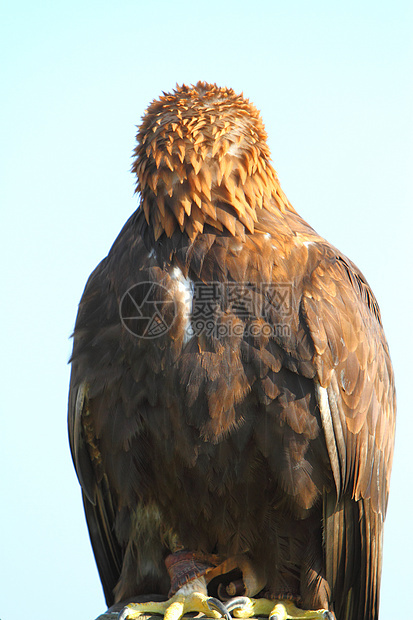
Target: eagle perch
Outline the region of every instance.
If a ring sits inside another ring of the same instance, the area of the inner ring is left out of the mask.
[[[108,606],[135,598],[120,614],[121,619],[135,618],[146,611],[163,613],[168,620],[175,620],[188,611],[200,611],[213,618],[267,614],[272,618],[335,618],[339,620],[372,620],[378,617],[383,525],[387,505],[395,426],[395,396],[393,372],[376,299],[358,267],[320,236],[292,209],[271,166],[266,133],[257,108],[232,90],[200,82],[194,86],[182,86],[150,103],[138,132],[133,167],[141,203],[120,232],[109,253],[90,276],[81,299],[75,327],[69,400],[69,432],[72,455],[80,483],[91,541]],[[144,593],[166,602],[138,602]]]

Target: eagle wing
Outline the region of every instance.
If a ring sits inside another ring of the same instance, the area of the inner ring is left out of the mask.
[[[81,486],[84,506],[90,538],[107,604],[111,606],[116,598],[124,600],[132,595],[168,589],[169,580],[164,563],[164,547],[159,531],[159,515],[148,510],[148,500],[143,498],[145,485],[142,481],[151,458],[150,447],[146,440],[144,419],[147,408],[161,397],[158,378],[165,352],[148,340],[138,338],[126,330],[119,315],[122,297],[136,285],[160,281],[160,290],[164,291],[162,284],[163,273],[148,256],[148,252],[140,238],[136,239],[134,227],[128,221],[117,238],[107,258],[102,261],[90,276],[81,299],[75,324],[68,411],[69,434],[72,457]],[[135,504],[132,517],[128,505],[133,496]],[[124,569],[121,591],[115,590]]]
[[[316,368],[315,387],[328,452],[337,493],[324,494],[324,536],[327,580],[331,585],[336,614],[341,617],[345,609],[349,617],[375,617],[380,582],[382,529],[387,503],[392,459],[395,422],[395,394],[394,381],[387,343],[383,332],[378,305],[364,277],[354,264],[331,247],[325,257],[312,272],[303,291],[301,310],[303,318],[308,327],[315,349],[314,363]],[[358,581],[354,582],[354,574],[359,574]]]
[[[93,401],[90,397],[90,392],[102,394],[104,386],[108,384],[108,364],[86,365],[82,351],[90,351],[91,338],[98,333],[97,326],[101,318],[104,305],[108,301],[107,290],[107,281],[104,276],[105,261],[102,262],[89,277],[80,305],[76,323],[74,349],[72,357],[72,367],[69,391],[68,418],[68,425],[70,445],[73,460],[82,490],[82,496],[89,534],[105,596],[108,605],[113,604],[113,589],[119,580],[122,564],[122,551],[114,531],[116,504],[110,490],[107,477],[101,466],[99,451],[93,448],[95,441],[92,431],[87,437],[87,421]],[[99,339],[97,336],[94,346],[96,358],[99,359]],[[90,323],[95,325],[97,329],[90,329]]]

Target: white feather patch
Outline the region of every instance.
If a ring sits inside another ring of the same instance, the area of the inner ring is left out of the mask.
[[[178,267],[174,267],[171,274],[172,279],[176,282],[176,288],[179,295],[179,301],[184,305],[183,313],[185,334],[184,339],[185,345],[193,336],[193,331],[191,323],[191,317],[194,292],[194,285],[192,281],[184,276],[180,268]]]

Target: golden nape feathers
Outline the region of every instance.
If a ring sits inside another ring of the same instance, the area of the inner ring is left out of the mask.
[[[137,135],[136,157],[132,167],[138,178],[136,191],[141,193],[141,204],[147,224],[151,226],[156,240],[164,233],[170,238],[176,229],[186,233],[191,240],[204,231],[225,232],[243,237],[245,232],[254,232],[254,225],[257,220],[257,209],[291,208],[279,185],[276,173],[269,162],[270,155],[265,129],[258,110],[246,99],[232,90],[198,81],[195,86],[182,86],[152,102],[146,112]]]

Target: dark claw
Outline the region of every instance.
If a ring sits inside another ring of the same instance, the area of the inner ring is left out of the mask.
[[[126,620],[128,619],[129,611],[131,610],[126,607],[124,607],[119,613],[117,619],[118,620]]]
[[[325,620],[334,620],[334,617],[332,613],[328,611],[327,610],[324,614],[324,616]]]
[[[216,598],[212,597],[211,597],[207,599],[208,607],[212,610],[218,611],[226,620],[233,620],[231,615],[225,604]]]
[[[273,614],[269,616],[269,620],[279,620],[280,617],[278,613],[274,613],[276,614]]]
[[[228,611],[232,611],[235,609],[242,609],[245,605],[249,603],[249,599],[246,597],[235,597],[237,598],[232,598],[227,602],[226,602],[225,606]]]

